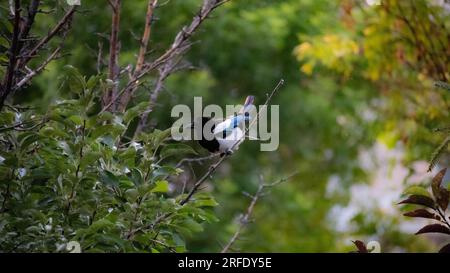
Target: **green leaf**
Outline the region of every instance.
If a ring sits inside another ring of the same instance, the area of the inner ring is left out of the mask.
[[[25,151],[30,145],[36,142],[43,137],[40,136],[40,135],[33,132],[26,132],[17,139],[20,141],[20,149],[21,151]]]
[[[127,178],[125,179],[120,179],[119,183],[120,187],[120,188],[125,189],[135,188],[133,187],[135,186],[133,182]]]
[[[194,232],[199,232],[203,231],[203,226],[192,219],[191,218],[187,218],[182,224],[183,225],[191,231]]]
[[[5,125],[12,124],[14,122],[15,118],[15,114],[12,112],[8,112],[4,111],[6,112],[0,112],[0,123],[2,126],[3,127],[8,127]],[[1,133],[1,129],[0,131]]]
[[[167,181],[165,180],[158,180],[160,181],[156,181],[155,184],[156,186],[150,191],[156,193],[157,192],[164,193],[168,192],[169,188],[169,185]]]
[[[100,74],[98,75],[91,76],[87,82],[87,89],[92,90],[96,87],[100,80],[100,79],[104,76]]]
[[[65,67],[64,65],[64,73],[65,71],[67,77],[66,82],[67,85],[71,91],[77,94],[81,94],[84,90],[86,86],[86,82],[84,78],[79,72],[76,68],[70,65],[66,65]]]
[[[149,107],[150,103],[148,102],[142,102],[127,110],[126,111],[123,118],[124,122],[124,123],[128,124],[130,122],[136,117],[138,116],[145,111]]]
[[[3,159],[4,160],[0,163],[3,165],[7,165],[6,166],[15,168],[18,167],[18,163],[19,161],[16,155],[17,154],[12,153],[8,153],[6,152],[0,151],[0,155]]]
[[[188,154],[192,154],[197,155],[197,153],[192,147],[185,144],[177,143],[175,144],[171,144],[165,145],[162,149],[159,155],[163,158],[167,158],[171,156],[183,156]]]
[[[138,190],[134,189],[129,189],[125,191],[125,195],[130,199],[128,200],[132,200],[130,201],[133,202],[139,197],[139,193]]]
[[[104,184],[110,186],[118,186],[120,181],[119,182],[119,178],[117,177],[111,172],[107,170],[103,170],[100,174],[99,180]]]
[[[80,167],[83,169],[90,166],[95,165],[93,166],[97,165],[95,164],[98,159],[102,157],[102,154],[98,152],[86,152],[83,156],[82,160],[81,161]]]
[[[171,128],[170,128],[163,131],[156,129],[151,133],[150,134],[142,133],[138,136],[137,140],[139,141],[143,141],[146,145],[151,145],[152,149],[157,147],[168,138],[171,134]]]
[[[125,127],[118,124],[107,124],[105,125],[101,125],[94,129],[90,136],[95,139],[99,138],[101,136],[110,135],[114,137],[116,137],[120,134],[126,129]]]
[[[194,206],[199,207],[214,207],[218,205],[218,204],[212,197],[209,199],[204,199],[196,200],[193,202]]]
[[[180,168],[176,168],[171,166],[166,165],[166,166],[159,167],[152,172],[152,180],[154,180],[158,178],[163,177],[163,178],[169,175],[177,175],[183,172],[184,171]]]
[[[429,192],[423,187],[419,186],[409,186],[404,192],[405,195],[418,195],[425,196],[431,198],[431,196]]]
[[[68,119],[75,123],[75,124],[80,126],[83,125],[83,120],[84,120],[81,116],[77,115],[73,115],[68,118]]]
[[[140,170],[136,168],[132,168],[130,171],[130,178],[133,183],[137,186],[141,185],[143,182],[143,178],[142,174]]]

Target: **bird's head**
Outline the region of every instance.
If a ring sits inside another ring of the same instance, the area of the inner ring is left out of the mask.
[[[254,102],[254,96],[250,95],[248,96],[247,96],[243,106],[239,112],[240,115],[244,115],[244,118],[246,121],[250,119],[250,113],[249,113]]]

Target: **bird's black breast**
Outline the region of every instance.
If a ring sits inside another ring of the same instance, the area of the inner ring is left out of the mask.
[[[210,119],[206,117],[203,117],[202,120],[202,134],[201,132],[202,138],[198,142],[201,146],[209,151],[209,152],[214,153],[218,152],[219,150],[220,145],[218,141],[214,138],[212,140],[208,140],[204,137],[203,130],[203,129],[205,125]],[[211,133],[214,131],[215,125],[213,125],[211,129]]]

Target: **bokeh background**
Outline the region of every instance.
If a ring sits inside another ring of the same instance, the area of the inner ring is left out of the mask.
[[[194,252],[219,251],[236,229],[240,213],[244,212],[250,201],[242,192],[255,193],[261,177],[268,183],[298,171],[296,176],[273,189],[257,203],[252,221],[235,246],[236,250],[251,252],[346,252],[354,249],[351,240],[379,240],[383,252],[436,251],[441,237],[412,235],[424,222],[403,217],[399,202],[406,187],[414,184],[427,185],[435,171],[427,173],[428,161],[433,151],[445,137],[432,129],[449,125],[449,92],[435,87],[434,81],[449,81],[450,35],[450,2],[440,0],[381,0],[382,4],[374,0],[234,0],[215,11],[194,37],[194,44],[184,60],[193,67],[170,76],[150,118],[150,128],[168,129],[174,120],[170,115],[171,106],[182,103],[192,105],[194,96],[202,96],[205,104],[212,103],[221,105],[241,103],[247,94],[256,95],[256,103],[262,104],[266,96],[281,78],[285,79],[285,85],[271,102],[280,105],[280,144],[277,151],[261,153],[258,142],[248,141],[242,145],[238,153],[225,162],[205,190],[211,191],[219,203],[215,210],[219,222],[204,225],[204,231],[187,239],[187,250]],[[97,54],[99,45],[107,55],[108,41],[104,34],[110,31],[111,16],[107,1],[85,1],[73,22],[73,28],[65,41],[64,57],[50,64],[44,73],[35,79],[32,85],[14,96],[15,103],[40,105],[43,110],[57,97],[64,96],[58,80],[61,69],[67,64],[77,67],[83,75],[96,74]],[[152,28],[149,59],[163,52],[183,25],[190,21],[201,2],[197,0],[170,0],[155,11],[155,21]],[[134,62],[144,24],[146,0],[123,1],[122,9],[120,65],[124,67]],[[56,22],[56,16],[38,14],[36,28],[45,31]],[[207,165],[194,164],[192,169],[186,169],[185,180],[192,181],[207,169]],[[150,90],[142,87],[137,95],[144,99]],[[444,156],[438,165],[445,166],[449,160]]]

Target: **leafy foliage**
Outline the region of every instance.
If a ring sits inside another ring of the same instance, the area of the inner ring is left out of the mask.
[[[79,241],[83,252],[138,252],[186,251],[185,238],[203,230],[202,223],[216,220],[210,209],[218,204],[206,193],[196,196],[194,202],[180,206],[178,200],[182,197],[171,194],[171,187],[165,177],[178,175],[183,171],[170,165],[160,165],[168,156],[174,156],[173,149],[180,149],[179,144],[170,144],[168,140],[170,129],[141,134],[134,140],[126,142],[121,141],[140,105],[129,109],[124,114],[100,113],[98,103],[102,92],[107,84],[103,76],[93,76],[87,79],[71,66],[65,68],[62,82],[72,93],[71,98],[57,101],[42,115],[31,109],[22,111],[12,107],[0,115],[2,122],[0,137],[0,188],[1,194],[0,229],[0,250],[8,252],[64,252],[69,241]],[[171,218],[157,224],[152,224],[158,216],[165,213],[171,213]],[[177,155],[192,154],[194,150],[184,147]]]
[[[418,188],[418,186],[414,192],[417,194],[412,194],[406,199],[400,202],[399,204],[407,204],[424,206],[427,209],[418,209],[404,213],[404,216],[411,217],[415,217],[431,219],[440,223],[430,224],[425,226],[415,233],[417,234],[432,233],[440,233],[450,235],[450,219],[446,214],[449,202],[449,195],[450,191],[442,186],[443,179],[448,169],[444,168],[434,177],[431,186],[433,198],[429,196],[428,192],[424,189]],[[439,252],[449,252],[449,245],[444,245]],[[407,194],[411,193],[410,189]]]

